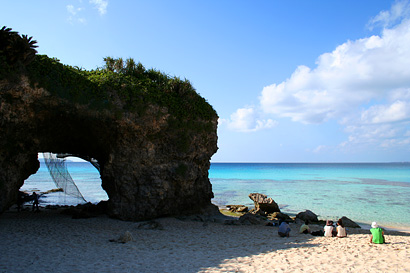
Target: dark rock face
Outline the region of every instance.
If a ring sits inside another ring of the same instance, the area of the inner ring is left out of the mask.
[[[238,220],[240,224],[249,225],[266,225],[268,222],[265,217],[262,217],[262,216],[250,213],[245,213],[247,214],[242,215]]]
[[[345,216],[344,215],[341,219],[344,226],[347,227],[356,228],[360,228],[360,226],[355,222]]]
[[[279,220],[293,222],[295,221],[288,215],[281,212],[275,212],[269,215],[269,217],[273,220]]]
[[[306,210],[306,211],[298,213],[295,217],[304,221],[308,221],[312,223],[313,222],[318,222],[318,219],[316,214],[309,210]]]
[[[68,153],[91,157],[97,159],[101,167],[102,186],[109,196],[108,212],[111,216],[126,220],[140,220],[184,213],[197,213],[211,205],[212,189],[208,176],[211,156],[217,151],[217,114],[213,120],[194,120],[196,126],[192,128],[174,128],[170,126],[171,115],[167,113],[167,108],[153,104],[148,106],[143,114],[126,112],[120,117],[107,110],[92,110],[83,105],[72,103],[62,98],[51,95],[47,90],[30,86],[24,76],[21,81],[11,83],[6,80],[0,80],[0,213],[16,202],[19,189],[30,175],[36,173],[39,167],[37,152]],[[198,130],[201,126],[212,129]]]

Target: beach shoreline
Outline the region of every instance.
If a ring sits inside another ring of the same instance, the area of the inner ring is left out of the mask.
[[[378,222],[379,226],[386,230],[393,231],[408,233],[410,233],[410,226],[400,226],[388,224],[386,224],[382,222]],[[371,226],[371,223],[366,223],[359,221],[361,220],[354,219],[350,219],[352,220],[356,223],[364,230],[369,230]],[[57,206],[58,207],[73,207],[76,205],[65,205],[59,206],[61,205],[46,204],[42,204],[40,199],[40,208],[45,209],[47,205],[48,206],[53,207]],[[337,216],[325,218],[318,216],[319,221],[324,221],[324,222],[329,219],[335,221],[333,222],[337,222],[338,218]],[[214,204],[213,205],[217,206],[220,211],[223,210],[228,210],[229,208],[227,206]],[[288,215],[293,218],[295,218],[297,214],[293,213],[288,213],[284,210],[283,213]],[[31,205],[27,204],[25,204],[26,209],[31,209]],[[14,205],[8,210],[16,210],[16,206]],[[254,208],[255,207],[251,205],[247,207],[249,208],[249,210]],[[52,195],[50,193],[46,193],[47,196]],[[99,202],[95,202],[97,203],[92,203],[95,205]],[[347,215],[344,215],[349,218],[351,218]],[[239,214],[238,217],[240,216]],[[377,218],[376,221],[377,223]]]
[[[240,204],[252,206],[254,202],[247,196],[252,192],[260,192],[274,199],[278,204],[283,212],[292,216],[307,209],[317,214],[319,218],[324,220],[328,218],[336,220],[344,215],[366,228],[374,221],[387,228],[396,228],[400,230],[410,229],[410,220],[401,215],[406,215],[410,187],[403,187],[409,183],[398,186],[394,181],[406,182],[408,177],[408,168],[394,164],[365,164],[366,168],[361,164],[245,164],[222,164],[212,164],[209,172],[209,176],[214,196],[211,202],[219,206],[230,204]],[[87,201],[97,202],[103,199],[108,199],[105,192],[101,187],[101,181],[94,167],[88,163],[75,162],[66,164],[77,184]],[[23,189],[30,191],[36,189],[43,191],[51,189],[55,186],[46,167],[42,164],[36,175],[30,177],[23,185]],[[62,204],[67,202],[65,198],[57,198],[58,193],[54,193],[55,198],[48,198],[48,204]],[[375,182],[374,178],[383,179]],[[370,178],[375,184],[369,183]]]
[[[410,233],[410,226],[404,226],[384,225],[383,223],[379,223],[380,227],[381,227],[386,230],[402,232],[406,233]],[[365,230],[369,230],[371,227],[371,223],[365,223],[351,219],[352,220],[361,227],[361,229]],[[326,222],[326,220],[331,220],[337,223],[338,217],[321,218],[323,217],[318,217],[319,221],[323,221]],[[229,208],[226,206],[218,206],[219,210],[227,210],[228,212]],[[289,213],[283,212],[283,213],[288,215],[292,218],[296,218],[296,214]],[[255,208],[252,206],[247,207],[250,209]],[[349,218],[347,215],[345,216]]]
[[[60,213],[61,209],[43,209],[38,213],[27,211],[18,212],[11,209],[0,215],[0,232],[2,236],[0,264],[0,272],[182,272],[326,272],[330,271],[351,272],[410,272],[410,234],[386,230],[386,244],[380,245],[369,244],[369,230],[357,229],[349,229],[348,238],[336,238],[318,237],[298,233],[298,224],[291,223],[292,230],[289,238],[280,238],[277,234],[277,227],[254,225],[224,225],[223,223],[186,220],[168,217],[154,220],[157,225],[142,225],[149,222],[128,222],[110,218],[104,215],[87,219],[73,219],[69,216]],[[120,244],[117,239],[128,232],[133,240]],[[312,226],[313,230],[322,226]]]

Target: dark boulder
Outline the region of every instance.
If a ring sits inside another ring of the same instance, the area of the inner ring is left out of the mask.
[[[284,213],[280,212],[275,212],[271,214],[269,214],[268,218],[274,220],[279,220],[293,222],[294,220],[288,215]]]
[[[361,228],[358,224],[353,221],[345,216],[344,215],[341,219],[344,226],[346,227],[357,228]]]
[[[238,220],[240,224],[249,225],[266,225],[268,221],[267,221],[266,217],[261,216],[256,214],[248,213],[247,213],[243,215]]]
[[[301,219],[303,221],[308,221],[312,223],[313,222],[318,222],[318,219],[316,214],[309,210],[307,210],[303,212],[299,212],[296,216],[296,218]]]

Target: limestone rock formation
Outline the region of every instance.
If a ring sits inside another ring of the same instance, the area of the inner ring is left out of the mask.
[[[241,205],[227,205],[226,207],[230,210],[228,211],[234,212],[238,212],[242,213],[243,211],[243,213],[248,212],[249,208],[247,206]]]
[[[280,212],[280,209],[277,203],[271,198],[267,198],[267,195],[262,194],[258,193],[251,193],[250,195],[249,193],[249,198],[254,202],[255,208],[256,211],[260,210],[264,212],[270,214],[268,213]]]
[[[39,164],[37,157],[38,152],[68,153],[97,159],[100,165],[102,185],[109,198],[107,206],[109,215],[126,220],[140,220],[185,213],[198,213],[210,206],[213,195],[208,175],[211,157],[217,150],[217,114],[209,104],[195,92],[189,82],[170,78],[135,64],[127,75],[108,70],[87,71],[63,65],[57,61],[46,56],[37,56],[31,64],[21,62],[13,66],[3,54],[0,47],[0,133],[0,213],[10,207],[17,199],[19,189],[27,178],[38,170]]]

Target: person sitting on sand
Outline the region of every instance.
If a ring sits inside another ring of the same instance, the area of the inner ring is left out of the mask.
[[[302,226],[300,228],[299,233],[303,234],[301,233],[307,234],[311,233],[310,227],[307,225],[309,225],[309,221],[307,219]]]
[[[289,237],[289,234],[291,230],[289,225],[287,221],[282,221],[279,226],[278,233],[280,237]]]
[[[384,232],[380,227],[379,228],[377,222],[373,222],[371,226],[372,227],[370,230],[371,234],[372,234],[370,238],[370,243],[381,244],[385,243]]]
[[[334,235],[334,230],[333,221],[329,220],[327,220],[326,226],[324,228],[324,236],[327,237],[333,237]]]
[[[337,232],[337,236],[338,238],[347,237],[346,229],[343,224],[342,219],[339,219],[337,223],[337,228],[336,226]]]

